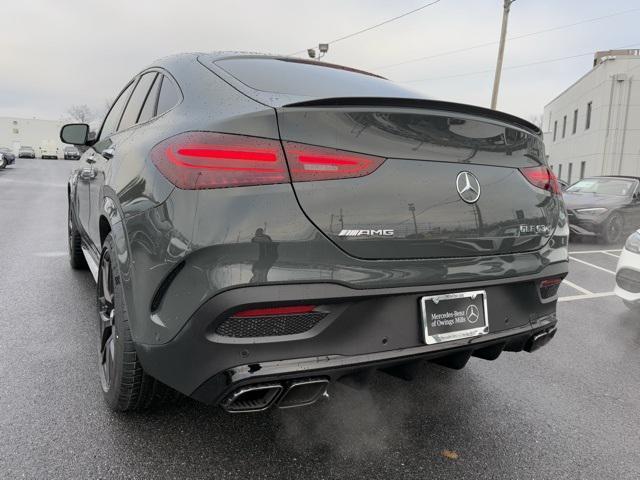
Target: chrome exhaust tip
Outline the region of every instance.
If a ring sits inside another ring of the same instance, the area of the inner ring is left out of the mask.
[[[290,383],[289,387],[279,400],[278,407],[283,409],[304,406],[313,404],[322,396],[326,394],[329,380],[324,378],[315,378],[311,379],[297,380]]]
[[[531,337],[523,349],[530,353],[540,348],[548,343],[555,335],[557,331],[557,327],[553,327],[549,329],[538,333]]]
[[[240,413],[259,412],[268,409],[274,402],[283,389],[281,384],[274,383],[272,384],[259,384],[242,387],[236,390],[222,403],[222,407],[228,412],[233,413]]]

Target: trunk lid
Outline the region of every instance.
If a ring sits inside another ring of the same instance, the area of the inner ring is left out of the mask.
[[[540,249],[550,238],[558,221],[561,197],[531,184],[519,169],[546,166],[542,141],[536,127],[509,115],[480,108],[427,100],[387,99],[331,99],[292,104],[277,109],[280,132],[286,150],[291,142],[380,157],[385,160],[373,172],[361,177],[320,181],[294,181],[293,186],[302,210],[320,231],[348,254],[365,259],[409,259],[507,254]]]

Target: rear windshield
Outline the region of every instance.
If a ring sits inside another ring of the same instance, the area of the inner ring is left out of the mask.
[[[301,96],[320,97],[329,97],[336,96],[347,97],[351,96],[410,97],[415,97],[416,93],[375,75],[341,66],[300,60],[265,58],[230,58],[216,61],[215,64],[244,84],[253,89],[261,91]]]
[[[567,189],[568,192],[577,193],[591,193],[604,195],[627,196],[633,192],[635,185],[635,181],[623,179],[601,178],[593,178],[589,179],[584,179],[577,182]]]

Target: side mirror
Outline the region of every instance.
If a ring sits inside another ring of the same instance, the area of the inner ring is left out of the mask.
[[[63,126],[60,132],[60,138],[63,143],[71,144],[76,145],[86,145],[89,139],[89,133],[90,129],[89,125],[81,123],[74,124],[68,124]]]

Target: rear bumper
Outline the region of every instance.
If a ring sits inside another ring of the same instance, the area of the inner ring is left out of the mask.
[[[480,337],[449,342],[445,344],[429,345],[405,349],[350,356],[335,355],[246,364],[222,371],[205,382],[191,394],[192,398],[208,404],[220,404],[235,391],[248,385],[268,383],[282,384],[285,390],[291,381],[309,378],[321,378],[333,382],[345,377],[374,370],[392,369],[396,367],[413,367],[422,361],[432,361],[454,368],[462,368],[471,356],[492,360],[496,359],[503,351],[517,352],[525,350],[531,352],[548,342],[556,333],[556,318],[554,313],[540,321],[537,327],[526,326]]]
[[[550,332],[556,324],[556,298],[542,302],[538,294],[538,279],[566,273],[566,266],[559,266],[533,278],[496,282],[471,282],[460,284],[394,289],[358,290],[335,284],[304,284],[243,287],[225,291],[205,302],[172,341],[159,345],[136,344],[140,360],[147,372],[166,384],[205,403],[216,404],[242,385],[274,381],[280,382],[314,376],[334,380],[358,371],[390,367],[426,359],[464,365],[471,355],[489,359],[496,358],[504,350],[510,351],[533,350],[532,337],[542,332]],[[482,287],[487,292],[489,321],[489,334],[432,345],[424,344],[419,308],[420,298],[426,294],[468,291]],[[307,333],[278,337],[238,338],[222,337],[215,330],[236,310],[259,306],[289,304],[293,302],[320,305],[331,313]]]

